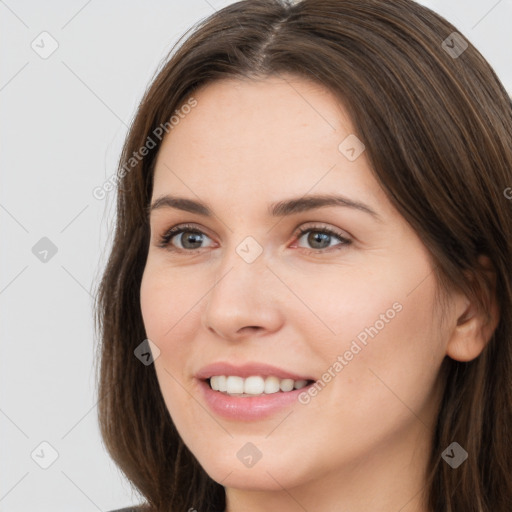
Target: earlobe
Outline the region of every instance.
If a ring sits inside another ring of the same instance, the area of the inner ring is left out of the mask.
[[[485,309],[480,308],[475,300],[468,302],[467,296],[465,299],[465,309],[457,318],[456,324],[453,328],[447,347],[447,355],[458,361],[466,362],[474,359],[480,355],[490,340],[498,324],[499,318],[499,310],[496,297],[495,281],[495,275],[491,268],[490,262],[487,257],[481,256],[479,259],[480,263],[484,265],[490,278],[489,281],[492,285],[492,289],[488,290],[488,298]]]

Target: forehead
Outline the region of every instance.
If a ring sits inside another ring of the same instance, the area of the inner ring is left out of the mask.
[[[221,148],[243,144],[242,149],[287,149],[286,144],[310,141],[317,144],[327,136],[337,134],[336,139],[345,131],[353,133],[352,124],[341,104],[328,89],[316,83],[291,75],[282,75],[259,80],[239,79],[227,79],[219,80],[201,87],[193,95],[198,105],[182,118],[166,139],[175,139],[170,141],[171,146],[182,142],[181,138],[186,138],[188,144],[194,143],[206,151],[211,143]],[[265,148],[258,146],[264,142],[269,143]],[[297,146],[296,153],[301,150]]]
[[[291,75],[256,80],[242,79],[224,79],[203,86],[192,95],[198,104],[186,114],[164,139],[159,151],[155,168],[153,196],[172,190],[200,195],[217,193],[225,198],[229,195],[248,199],[255,196],[278,200],[285,195],[301,195],[316,187],[315,192],[349,191],[360,196],[377,192],[377,186],[370,173],[364,153],[354,161],[349,161],[339,150],[340,143],[354,132],[353,125],[342,104],[331,91],[316,83]]]

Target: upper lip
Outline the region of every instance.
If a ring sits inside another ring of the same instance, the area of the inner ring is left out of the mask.
[[[306,380],[315,380],[314,377],[301,375],[274,366],[259,362],[252,362],[237,366],[227,362],[216,362],[203,367],[197,372],[196,377],[202,380],[208,379],[213,376],[225,375],[226,376],[239,376],[244,378],[252,376],[263,376],[261,377],[275,376],[281,379]]]

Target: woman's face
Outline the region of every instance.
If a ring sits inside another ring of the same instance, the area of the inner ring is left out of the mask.
[[[228,488],[279,490],[345,476],[345,483],[356,467],[371,482],[371,474],[394,461],[407,476],[421,471],[438,399],[437,373],[446,352],[448,332],[441,324],[434,307],[436,286],[432,263],[422,242],[389,202],[370,170],[365,151],[345,111],[326,89],[290,75],[287,80],[272,78],[260,81],[223,80],[207,85],[194,95],[198,104],[175,125],[163,142],[156,162],[152,203],[166,195],[188,200],[180,204],[162,200],[150,213],[151,237],[141,288],[141,305],[147,336],[161,351],[154,363],[163,398],[182,439],[210,476]],[[174,235],[163,248],[160,239],[171,228],[186,225],[183,233]],[[319,207],[313,197],[337,196],[345,199]],[[213,380],[227,392],[211,389],[206,379],[212,376],[232,377]],[[300,388],[302,379],[318,383]],[[259,396],[234,396],[244,390]]]

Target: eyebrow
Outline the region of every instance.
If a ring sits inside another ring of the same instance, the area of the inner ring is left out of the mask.
[[[282,217],[324,207],[333,206],[347,207],[370,214],[376,220],[382,222],[381,216],[375,211],[367,205],[361,202],[337,195],[322,194],[324,195],[312,195],[289,199],[270,204],[268,207],[268,214],[273,217]],[[213,217],[212,210],[204,203],[186,198],[168,195],[164,195],[156,199],[147,209],[148,214],[156,210],[164,208],[173,208],[208,217]]]

